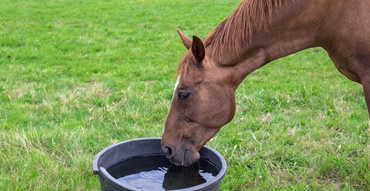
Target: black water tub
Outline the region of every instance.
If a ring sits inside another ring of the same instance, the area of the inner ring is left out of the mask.
[[[142,181],[131,185],[126,182],[122,181],[120,177],[124,174],[129,175],[133,173],[142,173],[139,171],[147,171],[160,168],[164,174],[156,175],[160,177],[154,181],[160,181],[161,189],[155,188],[151,190],[201,191],[217,191],[221,180],[226,173],[227,165],[225,160],[222,155],[215,150],[207,146],[203,147],[200,151],[201,158],[198,165],[200,169],[195,172],[191,169],[183,167],[177,167],[171,164],[164,155],[161,149],[160,142],[161,138],[142,138],[138,139],[129,140],[112,145],[105,148],[96,155],[93,161],[93,173],[99,175],[101,191],[131,191],[150,190],[139,186],[149,185],[148,181]],[[189,184],[181,187],[174,186],[183,183]],[[206,177],[205,175],[212,175]]]

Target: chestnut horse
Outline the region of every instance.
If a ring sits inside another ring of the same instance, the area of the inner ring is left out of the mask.
[[[177,80],[174,94],[164,127],[161,144],[164,152],[171,162],[177,165],[188,166],[199,159],[199,150],[218,132],[221,127],[231,121],[235,112],[235,90],[247,75],[271,61],[310,47],[321,47],[325,49],[339,71],[349,79],[359,83],[362,85],[367,106],[370,114],[370,0],[243,0],[229,16],[225,19],[203,40],[195,36],[191,39],[179,31],[178,32],[184,45],[188,50],[180,61],[177,72]]]

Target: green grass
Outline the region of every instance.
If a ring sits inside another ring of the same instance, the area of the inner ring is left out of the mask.
[[[172,96],[176,66],[185,50],[176,33],[176,28],[182,29],[186,34],[204,37],[238,4],[239,0],[222,1],[218,0],[207,1],[119,0],[99,1],[53,0],[49,1],[1,0],[0,8],[0,190],[99,190],[98,176],[92,174],[91,164],[94,157],[101,149],[113,143],[139,137],[160,137],[164,121]],[[361,86],[348,80],[337,71],[323,50],[314,48],[275,61],[248,76],[237,91],[237,112],[233,121],[224,127],[208,144],[224,155],[228,163],[228,170],[219,190],[370,190],[370,150],[367,112]],[[265,115],[270,115],[272,120],[261,120]]]

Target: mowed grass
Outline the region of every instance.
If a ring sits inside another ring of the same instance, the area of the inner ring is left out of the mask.
[[[240,0],[223,1],[219,0],[204,1],[126,0],[93,1],[59,0],[43,1],[1,0],[0,8],[0,190],[100,190],[98,176],[92,174],[91,164],[95,154],[108,145],[125,140],[140,137],[160,137],[172,96],[176,66],[185,50],[176,33],[176,28],[182,29],[186,34],[204,37],[224,18],[234,9]],[[348,80],[337,71],[324,51],[319,48],[314,48],[274,61],[248,76],[236,92],[238,108],[234,120],[223,128],[208,144],[224,155],[228,163],[228,171],[221,183],[219,190],[370,190],[370,151],[367,110],[360,85]]]

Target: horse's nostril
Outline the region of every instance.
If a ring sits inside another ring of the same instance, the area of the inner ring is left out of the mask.
[[[164,152],[167,157],[171,157],[173,153],[173,149],[171,147],[167,146],[166,145],[163,149]]]

